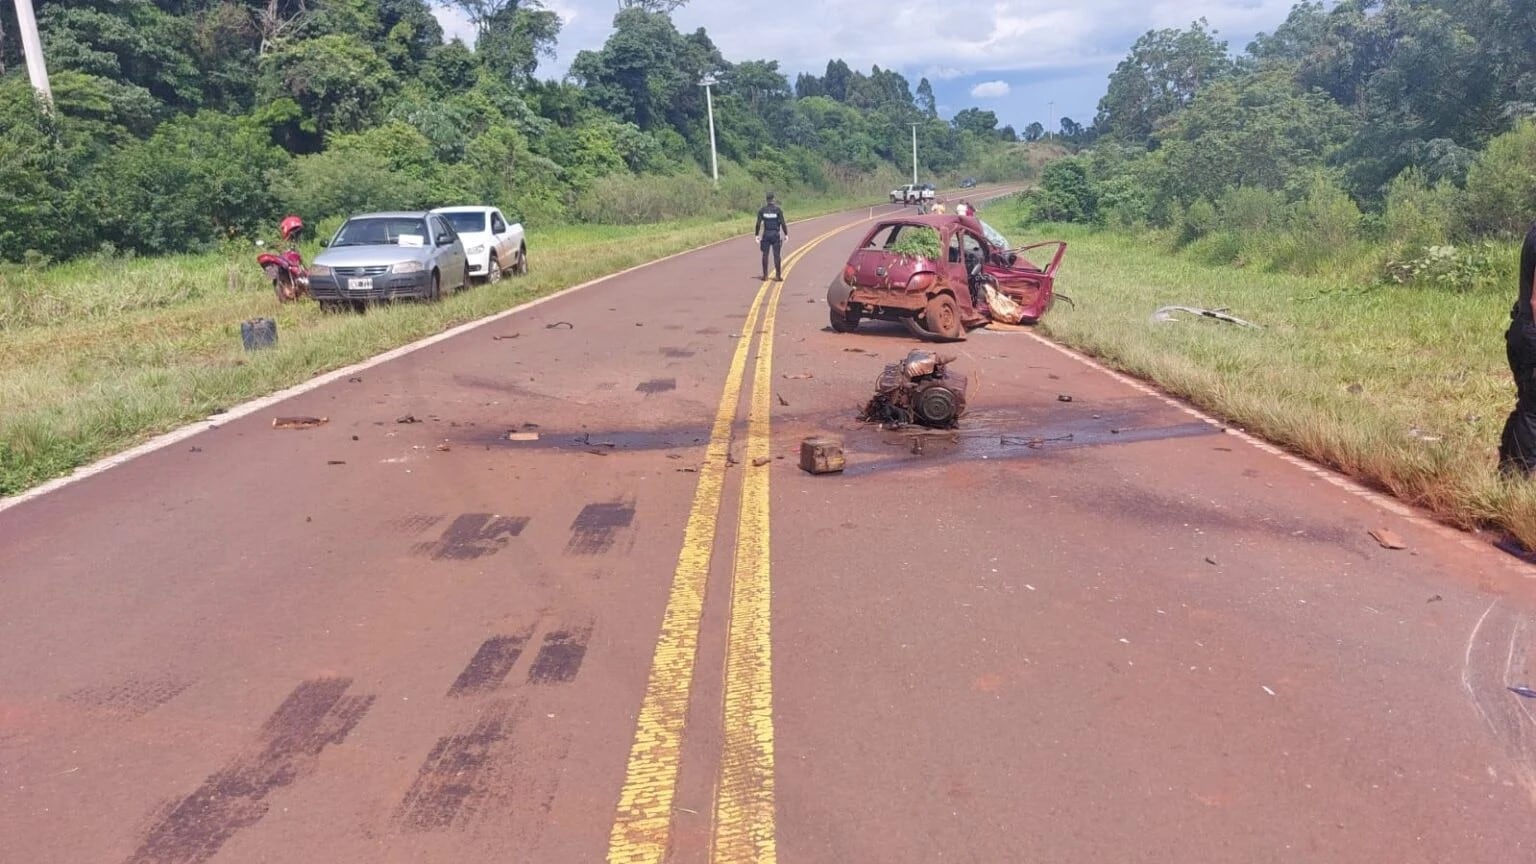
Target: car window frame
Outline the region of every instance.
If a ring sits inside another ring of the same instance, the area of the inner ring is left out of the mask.
[[[490,227],[492,234],[497,235],[505,234],[508,229],[508,222],[499,210],[492,210],[490,216]],[[498,221],[500,224],[498,228]]]

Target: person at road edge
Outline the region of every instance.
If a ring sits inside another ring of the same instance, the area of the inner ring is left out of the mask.
[[[1506,476],[1529,476],[1536,472],[1536,301],[1533,297],[1533,276],[1536,272],[1536,224],[1532,224],[1522,244],[1517,301],[1511,311],[1511,323],[1506,333],[1507,358],[1517,389],[1517,402],[1504,427],[1499,449],[1499,470]]]
[[[758,211],[753,237],[758,238],[762,256],[761,265],[762,280],[767,281],[770,250],[772,255],[776,281],[782,281],[781,256],[783,242],[788,236],[787,221],[782,210],[776,202],[776,198],[774,192],[767,192],[765,205]]]

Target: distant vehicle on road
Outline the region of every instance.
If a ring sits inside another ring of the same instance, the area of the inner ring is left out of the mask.
[[[458,235],[465,248],[470,276],[491,283],[498,282],[506,271],[522,276],[528,272],[527,251],[523,226],[519,223],[511,223],[496,207],[482,206],[454,206],[435,209],[431,212],[443,215]]]
[[[889,193],[891,203],[919,204],[925,201],[933,201],[936,197],[936,191],[932,184],[925,183],[921,184],[905,184]]]
[[[842,273],[830,283],[827,296],[832,329],[843,333],[855,331],[863,318],[899,321],[917,336],[938,341],[963,340],[966,330],[985,325],[990,319],[985,291],[989,287],[1018,305],[1021,323],[1036,323],[1054,303],[1054,277],[1066,250],[1065,241],[1049,241],[1011,250],[1004,247],[1007,241],[974,216],[920,215],[892,217],[876,224],[850,256]],[[1026,253],[1055,246],[1050,262],[1041,267],[1029,260]]]
[[[960,183],[960,188],[974,188],[977,184],[975,177],[965,177]]]
[[[445,284],[450,291],[465,287],[468,281],[467,255],[460,238],[443,216],[432,212],[385,212],[355,215],[347,220],[329,241],[322,241],[327,248],[317,256],[310,270],[310,294],[325,307],[345,305],[361,306],[364,302],[410,298],[440,300]]]

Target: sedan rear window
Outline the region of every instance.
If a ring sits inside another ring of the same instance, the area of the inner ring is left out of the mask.
[[[405,217],[379,217],[349,220],[342,228],[331,245],[335,247],[379,245],[400,245],[401,236],[415,239],[413,245],[420,245],[428,234],[424,220]]]
[[[486,228],[486,214],[473,212],[450,212],[441,214],[450,224],[457,233],[469,233],[484,232]]]

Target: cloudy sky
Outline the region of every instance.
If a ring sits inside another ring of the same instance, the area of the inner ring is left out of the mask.
[[[1068,116],[1086,125],[1093,117],[1107,77],[1138,36],[1151,28],[1183,27],[1203,15],[1235,51],[1244,48],[1255,33],[1272,30],[1286,17],[1295,0],[947,0],[779,0],[773,3],[712,0],[694,0],[672,16],[684,33],[703,26],[728,60],[777,59],[792,82],[799,71],[824,72],[826,61],[838,57],[867,72],[873,64],[901,71],[914,85],[925,75],[933,85],[944,116],[972,105],[997,111],[1001,122],[1021,129],[1031,121]],[[556,62],[540,70],[541,77],[562,77],[578,50],[600,47],[611,29],[616,0],[544,0],[564,21]],[[442,8],[438,13],[449,35],[468,36],[470,29],[457,11]]]

